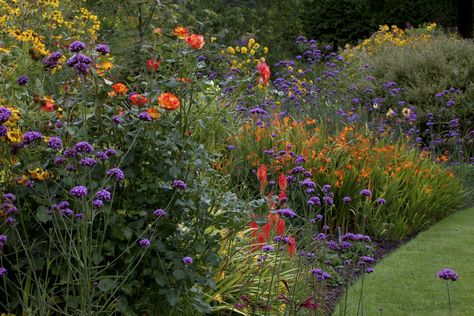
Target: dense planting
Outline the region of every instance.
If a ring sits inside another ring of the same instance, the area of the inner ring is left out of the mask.
[[[448,164],[472,164],[472,127],[469,114],[457,108],[469,109],[470,86],[446,87],[437,98],[440,104],[429,105],[428,99],[400,77],[398,84],[390,75],[391,64],[379,61],[386,54],[409,54],[404,50],[424,51],[448,41],[453,49],[471,49],[470,44],[436,34],[432,24],[411,32],[385,27],[359,46],[341,51],[298,35],[295,45],[296,56],[270,65],[271,50],[250,35],[231,44],[216,36],[174,23],[183,13],[156,1],[147,19],[140,10],[138,43],[132,61],[114,47],[129,38],[118,33],[109,46],[100,34],[101,17],[71,1],[0,1],[0,94],[0,312],[42,315],[63,314],[188,315],[238,313],[245,315],[300,315],[329,312],[328,294],[334,287],[347,288],[354,277],[371,273],[378,239],[400,239],[424,229],[454,211],[460,205],[464,187]],[[466,53],[453,63],[453,69],[459,69],[472,58]],[[153,11],[162,9],[158,26],[153,25]],[[433,107],[437,109],[423,121],[419,116]],[[455,79],[446,75],[435,90]]]

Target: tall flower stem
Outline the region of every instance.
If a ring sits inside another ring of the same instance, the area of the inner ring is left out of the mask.
[[[448,297],[448,301],[450,313],[451,316],[453,315],[452,308],[451,300],[450,295],[449,281],[447,280],[446,279],[446,284]]]

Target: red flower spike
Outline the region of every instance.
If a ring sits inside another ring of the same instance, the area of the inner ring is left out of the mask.
[[[275,214],[269,213],[269,217],[268,215],[269,221],[272,227],[275,227],[277,225],[279,218],[278,214]]]
[[[278,222],[277,227],[277,235],[279,236],[283,236],[285,232],[285,221],[282,219],[281,218]]]
[[[282,173],[282,174],[279,175],[278,182],[279,187],[281,192],[286,192],[287,184],[287,182],[286,175]]]
[[[257,242],[258,244],[262,244],[265,243],[266,239],[263,233],[259,233],[257,237]]]
[[[270,222],[267,222],[263,227],[262,229],[264,238],[265,238],[265,241],[269,239],[270,238],[271,228]]]
[[[258,79],[258,84],[262,84],[263,86],[267,86],[270,79],[271,74],[270,67],[264,62],[260,62],[257,66],[257,71],[258,71],[260,75]]]
[[[288,252],[290,256],[293,256],[295,254],[296,250],[296,242],[294,238],[292,237],[287,238],[289,239]]]
[[[259,227],[257,223],[253,221],[249,223],[250,228],[252,228],[252,233],[251,233],[254,238],[255,236],[256,238],[257,234]]]
[[[267,169],[265,165],[261,165],[257,170],[257,177],[260,184],[260,189],[262,193],[267,185]]]
[[[161,63],[161,61],[157,61],[156,59],[149,59],[147,62],[147,66],[149,70],[152,70],[157,71],[159,67],[159,66]]]

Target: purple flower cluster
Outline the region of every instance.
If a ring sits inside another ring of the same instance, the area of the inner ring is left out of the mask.
[[[191,257],[187,256],[182,259],[183,263],[187,266],[189,266],[193,263],[193,259]]]
[[[75,68],[77,72],[78,72],[83,75],[85,75],[88,73],[91,62],[92,64],[92,59],[89,57],[79,53],[77,53],[67,60],[66,64],[67,66]]]
[[[76,186],[70,190],[70,195],[74,197],[81,198],[87,196],[88,192],[87,188],[84,186]]]
[[[440,279],[448,281],[449,280],[453,281],[457,281],[458,279],[458,274],[453,270],[449,268],[444,268],[446,269],[440,270],[437,274],[437,275]]]
[[[52,52],[49,56],[44,58],[42,61],[43,64],[46,69],[52,69],[58,66],[59,64],[59,60],[61,59],[62,55],[62,53],[58,51],[54,51],[56,52]]]
[[[15,219],[12,215],[18,212],[17,208],[14,204],[16,200],[16,198],[13,194],[9,193],[3,195],[3,202],[0,206],[0,213],[7,217],[5,220],[5,224],[13,224],[15,223]]]
[[[167,216],[167,214],[165,210],[161,209],[157,209],[153,212],[154,216],[157,216],[155,217],[159,218]]]
[[[144,248],[148,248],[151,244],[151,241],[148,239],[140,239],[138,243],[140,247]]]
[[[23,136],[23,143],[25,144],[29,144],[36,140],[44,138],[43,137],[43,136],[40,132],[34,131],[26,131]]]
[[[319,281],[323,281],[331,278],[331,276],[330,274],[326,272],[321,269],[315,268],[316,269],[312,269],[311,272],[315,278]]]
[[[183,190],[187,189],[187,185],[183,180],[175,179],[177,180],[173,180],[172,185],[172,186],[174,189]]]
[[[284,208],[286,209],[279,209],[274,211],[274,213],[278,214],[278,215],[290,218],[295,218],[297,215],[294,211],[288,208]]]
[[[20,76],[17,80],[18,85],[22,86],[27,84],[29,81],[29,77],[26,75],[22,75],[24,76]]]
[[[122,170],[118,168],[111,168],[106,172],[106,176],[114,178],[117,181],[123,181],[124,179],[124,174]]]
[[[47,143],[47,145],[49,148],[57,150],[62,148],[62,142],[60,138],[55,136],[51,136],[53,137],[50,137]]]
[[[68,47],[68,49],[70,52],[77,53],[85,49],[86,48],[86,44],[84,42],[78,41],[73,41]]]
[[[110,49],[108,45],[104,44],[97,44],[96,47],[96,51],[102,55],[106,55],[106,54],[110,53]]]

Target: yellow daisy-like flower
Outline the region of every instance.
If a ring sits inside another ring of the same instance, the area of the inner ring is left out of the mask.
[[[15,128],[16,129],[9,129],[6,136],[9,141],[14,144],[19,144],[22,140],[23,135],[22,134],[20,130]]]

